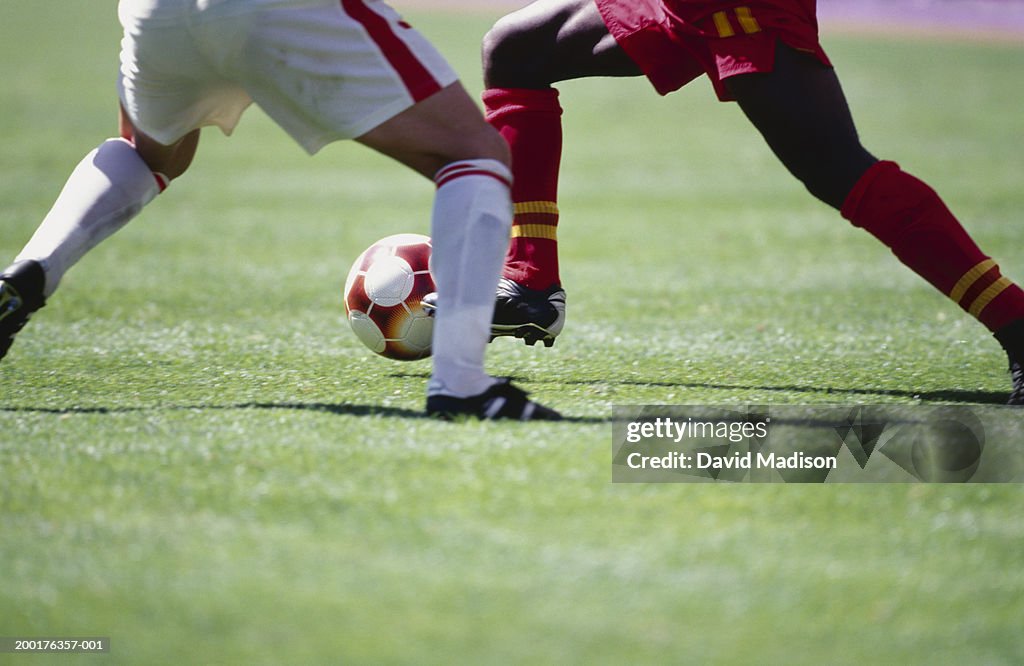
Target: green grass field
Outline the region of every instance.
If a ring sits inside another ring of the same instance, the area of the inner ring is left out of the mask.
[[[705,81],[662,100],[641,80],[592,80],[562,85],[566,127],[561,238],[570,323],[550,351],[502,339],[490,347],[489,366],[574,418],[556,424],[445,424],[419,418],[429,365],[388,362],[366,352],[345,324],[339,292],[350,262],[366,245],[389,232],[427,232],[431,184],[353,144],[332,146],[311,160],[255,109],[230,140],[208,131],[193,169],[129,226],[78,265],[0,365],[0,636],[109,636],[110,655],[74,658],[75,663],[531,663],[1014,664],[1024,658],[1021,487],[1014,485],[614,485],[609,482],[612,404],[997,403],[1009,389],[1004,357],[985,330],[897,263],[885,249],[807,195],[776,162],[735,105],[718,104]],[[1024,280],[1022,49],[1011,45],[896,41],[825,34],[867,146],[932,183],[1009,276]],[[80,156],[116,131],[114,86],[118,31],[113,1],[8,0],[0,5],[0,254],[6,262],[22,247]],[[478,39],[495,15],[415,14],[410,18],[443,47],[474,92],[479,92]],[[0,663],[68,663],[68,656],[7,655]]]

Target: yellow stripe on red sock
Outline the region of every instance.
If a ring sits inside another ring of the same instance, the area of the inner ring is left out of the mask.
[[[512,238],[530,238],[557,241],[558,207],[556,202],[550,201],[524,201],[514,203],[514,218],[511,234]]]
[[[977,318],[981,313],[996,297],[1013,284],[1010,280],[1005,277],[1001,276],[997,280],[987,287],[971,304],[967,309],[970,314]]]
[[[557,241],[557,228],[555,225],[543,224],[522,224],[520,225],[513,225],[511,232],[511,238],[525,238],[544,239],[553,241]]]
[[[529,214],[544,214],[557,216],[559,212],[557,204],[551,201],[526,201],[524,202],[518,202],[513,205],[514,214],[518,215]]]
[[[986,259],[973,267],[960,278],[948,295],[955,302],[960,303],[963,298],[970,288],[982,277],[993,268],[997,266],[995,261],[991,259]]]
[[[988,305],[1013,284],[1009,279],[1001,275],[997,263],[991,259],[986,259],[977,264],[964,274],[950,292],[949,296],[971,315],[978,319]]]

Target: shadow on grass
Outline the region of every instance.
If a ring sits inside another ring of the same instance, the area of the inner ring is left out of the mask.
[[[275,409],[320,411],[340,415],[349,415],[375,417],[375,416],[419,419],[434,421],[435,417],[429,417],[422,411],[393,407],[386,407],[374,405],[362,405],[319,403],[249,403],[235,406],[222,407],[225,409]],[[576,423],[611,423],[611,418],[563,416],[563,422]]]
[[[823,396],[834,396],[837,402],[854,401],[864,398],[891,397],[940,404],[944,403],[990,405],[1005,405],[1008,392],[956,389],[925,391],[897,389],[872,389],[787,385],[732,384],[704,382],[667,381],[649,381],[605,378],[577,379],[522,377],[512,376],[513,380],[526,384],[534,384],[592,386],[606,385],[728,391],[761,391],[773,393],[806,394],[819,398]],[[416,419],[431,420],[423,411],[399,407],[366,404],[288,401],[284,402],[250,402],[223,405],[211,404],[132,406],[80,406],[60,408],[52,407],[0,407],[0,412],[22,413],[67,414],[106,414],[165,411],[287,410],[327,413],[340,416]],[[563,415],[563,422],[578,424],[609,424],[613,420],[610,414],[605,417],[577,416]],[[389,376],[398,378],[421,378],[427,374],[396,372]]]
[[[674,389],[698,389],[732,391],[757,391],[835,396],[840,400],[861,397],[883,396],[916,400],[927,403],[952,403],[1005,405],[1010,389],[1003,392],[995,391],[952,389],[928,391],[919,391],[900,389],[870,389],[811,386],[783,385],[729,384],[704,382],[622,380],[611,378],[587,379],[575,379],[524,377],[512,376],[511,380],[526,384],[587,385],[608,385],[669,388]],[[392,377],[416,377],[416,374],[392,373]]]
[[[953,389],[930,391],[920,391],[893,389],[870,389],[798,386],[775,386],[705,383],[624,381],[612,382],[604,380],[572,380],[555,382],[563,384],[597,385],[610,383],[637,386],[656,386],[669,388],[744,391],[754,390],[770,392],[824,395],[833,395],[839,398],[882,396],[905,398],[931,403],[997,404],[1004,405],[1009,395],[1009,389],[1004,392]]]
[[[54,408],[42,407],[0,407],[0,411],[7,412],[45,413],[58,415],[65,414],[110,414],[157,411],[216,411],[258,409],[277,409],[318,411],[341,415],[417,418],[426,418],[424,413],[408,409],[374,405],[316,403],[266,403],[251,402],[228,405],[165,405],[143,406],[122,406],[106,407],[102,406]]]
[[[0,407],[0,412],[23,413],[35,413],[59,415],[74,414],[111,414],[165,411],[217,411],[240,410],[287,410],[321,412],[342,416],[420,419],[427,421],[437,421],[432,417],[428,417],[423,411],[397,407],[341,403],[303,402],[250,402],[228,405],[168,405],[107,407],[100,406],[55,408],[41,407]],[[611,417],[583,417],[563,416],[562,422],[592,424],[611,423]]]

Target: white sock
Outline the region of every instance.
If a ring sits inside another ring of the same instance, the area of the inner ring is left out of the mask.
[[[484,357],[494,310],[495,292],[508,246],[512,217],[510,191],[511,173],[499,161],[483,159],[452,163],[440,170],[434,179],[438,187],[434,203],[432,223],[432,268],[438,295],[438,304],[433,336],[433,373],[427,393],[466,397],[482,393],[496,381],[484,371]]]
[[[166,177],[153,173],[128,141],[121,139],[108,139],[84,158],[71,174],[53,206],[16,260],[32,259],[40,262],[46,271],[45,297],[52,295],[66,271],[91,249],[123,226],[140,212],[167,184]]]

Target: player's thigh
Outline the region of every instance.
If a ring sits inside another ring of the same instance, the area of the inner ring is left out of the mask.
[[[430,97],[457,80],[457,76],[438,49],[383,1],[345,0],[339,2],[296,3],[292,5],[265,3],[268,7],[256,12],[243,49],[227,63],[226,71],[243,85],[258,105],[311,154],[332,141],[359,137]]]
[[[182,20],[175,14],[172,20],[158,12],[148,10],[145,2],[122,2],[118,10],[125,32],[121,44],[118,90],[124,121],[133,134],[142,133],[160,145],[169,146],[176,144],[195,130],[206,125],[219,125],[226,134],[232,131],[242,113],[252,101],[238,84],[225,78],[213,67],[186,21]],[[221,34],[221,42],[228,40]]]
[[[460,83],[456,82],[405,110],[357,138],[358,142],[397,160],[429,178],[446,165],[459,160],[488,158],[509,164],[508,146],[498,133],[483,119],[478,107]]]
[[[615,42],[603,20],[594,0],[538,0],[500,19],[484,37],[483,52],[485,84],[489,87],[542,87],[558,81],[594,76],[637,76],[641,72]]]
[[[862,146],[840,83],[833,69],[822,64],[814,57],[778,43],[774,69],[770,72],[742,75],[726,79],[725,84],[751,122],[756,126],[774,152],[790,171],[803,182],[813,194],[838,209],[856,181],[877,160]]]

